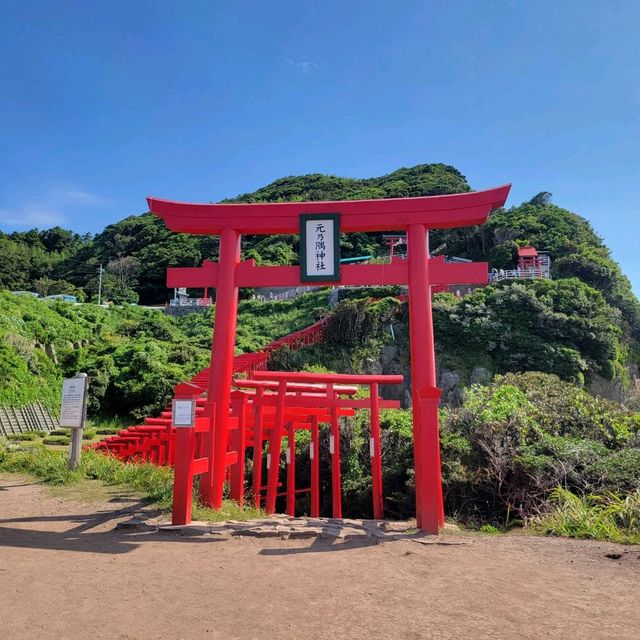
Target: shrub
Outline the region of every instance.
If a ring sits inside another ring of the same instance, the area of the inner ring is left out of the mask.
[[[443,412],[441,428],[443,477],[447,510],[466,522],[485,521],[501,524],[513,514],[526,521],[547,508],[550,493],[559,485],[578,491],[592,493],[624,493],[640,488],[640,450],[632,446],[637,415],[627,413],[619,405],[589,396],[585,391],[561,381],[556,377],[536,372],[499,377],[489,387],[474,387],[467,391],[462,407]]]
[[[563,488],[557,488],[551,493],[552,510],[536,519],[535,526],[545,534],[604,540],[623,543],[640,544],[640,491],[636,491],[624,497],[609,493],[604,495],[577,495]]]
[[[21,433],[9,434],[7,437],[8,440],[20,442],[18,441],[34,441],[38,436],[38,434],[32,432],[30,433]]]
[[[43,444],[48,445],[68,445],[70,442],[70,438],[66,436],[53,436],[51,437],[47,437],[42,440]]]

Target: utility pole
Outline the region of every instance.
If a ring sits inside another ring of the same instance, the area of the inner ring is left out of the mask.
[[[98,269],[99,278],[98,299],[98,305],[102,304],[101,303],[102,280],[102,277],[104,270],[101,263]]]

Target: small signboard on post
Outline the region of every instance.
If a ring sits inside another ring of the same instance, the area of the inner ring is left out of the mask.
[[[195,426],[195,413],[196,403],[195,399],[174,399],[172,409],[172,426],[178,428],[191,428]]]
[[[80,461],[83,430],[86,418],[88,383],[88,377],[86,373],[79,373],[75,377],[63,380],[60,419],[60,427],[72,428],[68,465],[69,469],[73,470]]]
[[[324,214],[301,214],[300,219],[300,250],[301,282],[338,282],[340,278],[340,213],[326,213]]]
[[[88,379],[86,374],[79,374],[63,381],[60,421],[60,427],[79,428],[83,427],[85,414],[87,383]]]

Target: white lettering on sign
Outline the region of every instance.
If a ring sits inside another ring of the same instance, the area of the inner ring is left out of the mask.
[[[184,399],[180,400],[176,399],[173,401],[172,420],[172,426],[179,428],[189,428],[195,426],[195,400],[191,399]]]
[[[370,439],[370,458],[374,458],[375,454],[375,441],[373,437],[371,438]]]
[[[334,436],[332,435],[330,435],[329,440],[329,450],[332,455],[335,453]]]
[[[313,460],[314,458],[314,444],[312,441],[310,444],[309,454],[310,456],[310,460]]]
[[[291,450],[292,449],[288,448],[286,450],[286,463],[289,464],[291,463]]]
[[[75,377],[63,380],[60,422],[60,426],[64,427],[79,428],[83,426],[85,407],[85,396],[88,377]]]

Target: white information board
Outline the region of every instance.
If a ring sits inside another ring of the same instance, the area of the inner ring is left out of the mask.
[[[80,428],[83,427],[85,411],[86,388],[88,379],[85,375],[63,380],[60,420],[60,427]]]
[[[339,281],[340,273],[339,214],[303,214],[301,218],[301,237],[300,250],[301,278],[302,282],[317,281]]]
[[[195,410],[196,402],[192,399],[181,399],[183,400],[174,399],[172,409],[172,426],[179,428],[189,428],[195,426]]]

